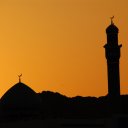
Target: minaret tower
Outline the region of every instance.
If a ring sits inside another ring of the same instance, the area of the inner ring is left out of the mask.
[[[118,99],[120,96],[120,79],[119,66],[120,52],[120,48],[123,46],[118,44],[118,35],[119,29],[114,25],[113,20],[114,17],[111,17],[111,24],[107,27],[106,31],[107,37],[107,42],[104,47],[105,49],[105,55],[107,60],[107,64],[108,80],[108,96],[109,98],[115,100],[113,99]]]

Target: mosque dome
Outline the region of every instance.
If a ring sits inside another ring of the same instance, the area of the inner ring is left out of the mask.
[[[0,105],[2,109],[2,113],[5,112],[3,113],[7,115],[9,114],[14,115],[19,114],[26,115],[36,113],[39,111],[39,106],[40,108],[41,101],[36,93],[37,92],[35,92],[29,87],[23,83],[21,82],[20,82],[16,84],[7,91],[2,97],[0,101]]]
[[[111,23],[106,29],[106,33],[118,33],[119,29],[113,24],[115,23]]]

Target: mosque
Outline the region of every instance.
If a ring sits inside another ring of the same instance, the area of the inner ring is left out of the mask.
[[[17,83],[13,86],[4,94],[0,100],[0,118],[3,119],[10,119],[26,118],[24,117],[31,118],[40,118],[40,110],[41,102],[42,102],[40,98],[34,90],[33,90],[28,86],[21,82],[21,74],[19,77],[19,82]],[[104,46],[105,50],[105,54],[107,61],[108,82],[108,96],[111,102],[115,102],[113,101],[119,102],[120,94],[120,81],[119,66],[120,52],[120,48],[123,46],[118,44],[118,34],[119,30],[115,25],[113,22],[113,16],[111,19],[111,24],[107,27],[106,31],[107,37],[107,42]]]

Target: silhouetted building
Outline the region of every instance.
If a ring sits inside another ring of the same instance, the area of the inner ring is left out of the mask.
[[[40,112],[40,109],[41,101],[36,93],[37,92],[34,92],[31,88],[24,84],[19,81],[20,82],[16,84],[7,91],[2,97],[0,101],[0,114],[2,117],[2,119],[6,118],[7,120],[7,118],[11,119],[16,118],[14,119],[20,118],[24,118],[28,117],[27,118],[31,117],[32,118],[39,116]]]
[[[120,80],[119,65],[120,53],[120,49],[122,46],[123,45],[118,45],[118,34],[119,30],[118,29],[114,24],[111,18],[111,24],[107,27],[106,31],[107,37],[107,45],[106,43],[104,47],[105,49],[105,53],[107,61],[108,78],[108,97],[111,99],[118,99],[119,96],[120,98]]]
[[[120,48],[123,46],[118,44],[118,33],[119,31],[117,27],[116,27],[111,18],[111,24],[107,27],[106,31],[107,37],[107,42],[104,47],[105,49],[105,53],[107,61],[108,77],[108,96],[98,97],[100,98],[92,97],[86,97],[78,96],[70,98],[60,94],[49,91],[44,91],[41,93],[37,93],[34,91],[29,87],[23,83],[22,83],[20,78],[22,74],[18,76],[19,78],[19,82],[13,86],[4,94],[0,100],[0,123],[3,122],[7,122],[20,120],[21,121],[25,121],[26,124],[26,120],[33,122],[33,118],[39,121],[43,124],[44,121],[48,119],[49,120],[58,118],[59,119],[88,119],[89,122],[94,119],[103,118],[107,119],[109,116],[109,118],[113,115],[125,114],[126,116],[128,113],[128,95],[120,96],[120,81],[119,66],[120,52]],[[79,125],[73,125],[74,121],[72,121],[67,124],[61,125],[65,127],[65,126],[70,127],[75,127]],[[104,124],[96,125],[97,123],[96,122],[95,127],[102,127],[103,125]],[[92,127],[95,125],[88,125],[88,121],[85,127]],[[80,126],[84,127],[84,125],[80,123]],[[57,122],[55,123],[58,123],[58,119]],[[44,120],[41,119],[46,119]]]

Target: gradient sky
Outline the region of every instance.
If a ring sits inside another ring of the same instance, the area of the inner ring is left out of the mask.
[[[65,95],[70,96],[82,95],[83,96],[102,96],[107,94],[107,69],[104,50],[103,46],[106,42],[106,35],[105,31],[106,27],[110,24],[110,17],[114,15],[115,16],[114,23],[118,26],[119,30],[119,43],[122,43],[120,65],[121,87],[121,94],[128,94],[128,13],[128,0],[0,0],[0,72],[0,97],[11,87],[19,81],[17,76],[21,73],[23,74],[22,78],[22,82],[26,84],[36,91],[36,92],[40,92],[44,90],[50,90],[55,92],[59,92]]]

